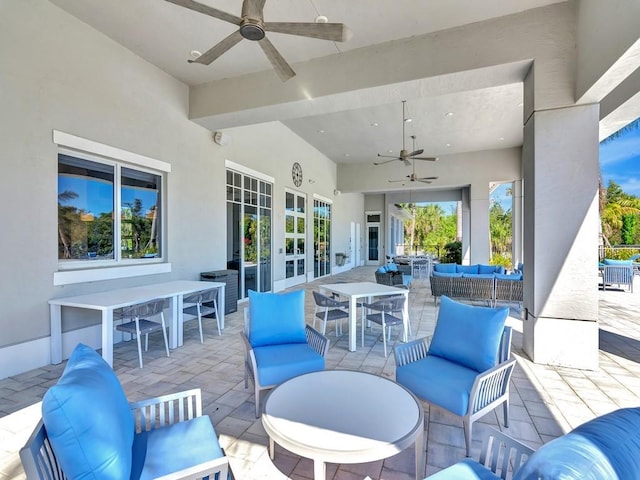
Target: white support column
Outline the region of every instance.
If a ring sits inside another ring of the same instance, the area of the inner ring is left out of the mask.
[[[476,263],[488,264],[490,259],[490,241],[489,218],[489,182],[483,183],[472,183],[470,190],[470,208],[471,214],[470,229],[470,249],[471,253],[470,258],[470,264],[478,264]]]
[[[460,212],[458,216],[458,233],[462,246],[462,264],[469,264],[470,257],[471,227],[471,214],[470,195],[469,188],[463,188],[461,191],[461,200],[457,203],[460,207]]]
[[[598,365],[598,296],[597,292],[598,190],[598,134],[599,106],[594,104],[534,112],[527,120],[524,131],[523,162],[525,194],[524,205],[524,350],[534,362],[595,370]]]
[[[512,188],[512,259],[514,269],[518,264],[518,263],[523,261],[523,184],[522,180],[513,181]]]

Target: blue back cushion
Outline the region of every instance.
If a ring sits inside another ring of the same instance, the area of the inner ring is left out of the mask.
[[[466,274],[478,274],[479,272],[479,267],[476,263],[476,265],[456,265],[456,272]]]
[[[454,263],[436,263],[433,267],[435,272],[446,273],[456,273],[456,264]]]
[[[386,266],[381,266],[375,271],[378,273],[386,273],[387,271],[387,270]]]
[[[304,304],[304,290],[297,290],[285,293],[262,293],[249,290],[250,314],[249,341],[253,347],[294,343],[306,343]]]
[[[386,265],[386,271],[389,272],[396,272],[398,271],[398,267],[395,263],[391,263]]]
[[[608,259],[604,259],[604,264],[607,265],[624,265],[631,266],[633,261],[629,260],[622,260]]]
[[[112,480],[121,480],[130,478],[132,462],[132,449],[134,434],[134,421],[125,394],[117,377],[109,365],[91,348],[80,343],[73,352],[59,381],[46,392],[42,404],[43,421],[57,459],[68,478],[96,478]]]
[[[453,301],[448,296],[443,296],[432,341],[429,350],[429,354],[438,356],[480,372],[490,369],[495,365],[505,322],[508,315],[508,308],[493,308],[468,305]]]
[[[560,479],[567,480],[585,479],[600,480],[618,479],[623,480],[640,478],[640,427],[640,408],[628,408],[615,411],[592,420],[578,427],[571,432],[546,444],[536,451],[514,476],[514,480]]]
[[[494,265],[479,264],[478,267],[478,273],[481,274],[492,274],[496,272],[496,266]]]

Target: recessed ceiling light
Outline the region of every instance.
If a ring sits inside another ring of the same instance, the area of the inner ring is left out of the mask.
[[[344,156],[346,157],[350,157],[350,154],[349,153],[345,153]]]
[[[523,103],[522,102],[518,104],[518,107],[523,107]]]
[[[390,153],[393,153],[393,150],[390,149],[386,152]]]
[[[190,56],[195,59],[201,56],[203,54],[200,51],[196,50],[191,50],[190,52]]]
[[[376,122],[374,122],[370,124],[372,127],[377,127],[379,124]]]
[[[408,123],[412,122],[412,118],[406,118],[403,120],[407,123]]]
[[[501,137],[497,140],[502,141],[506,140],[503,138],[505,137]]]
[[[445,146],[447,147],[451,147],[451,144],[450,143],[446,143]]]
[[[447,117],[450,117],[454,115],[454,112],[448,112],[444,115]]]
[[[325,133],[325,130],[321,129],[317,131],[319,132],[318,133],[322,134]]]
[[[315,23],[328,23],[328,19],[326,16],[322,15],[318,15],[315,19]]]

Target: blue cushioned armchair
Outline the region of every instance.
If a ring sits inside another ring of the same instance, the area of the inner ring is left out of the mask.
[[[503,405],[504,423],[508,428],[509,383],[516,359],[510,359],[511,327],[504,327],[509,309],[473,306],[460,303],[443,296],[433,337],[421,339],[395,347],[396,369],[396,381],[410,390],[418,397],[462,417],[465,434],[466,455],[470,455],[473,422],[498,406]]]
[[[221,448],[210,418],[202,413],[201,393],[198,388],[129,404],[117,377],[109,365],[91,348],[81,344],[74,350],[59,381],[46,392],[42,402],[42,419],[19,454],[28,480],[58,480],[84,478],[146,480],[164,478],[197,480],[206,478],[220,480],[226,479],[229,471],[228,461]]]
[[[270,389],[291,378],[306,373],[323,370],[325,366],[324,358],[329,348],[329,339],[305,323],[304,306],[304,290],[298,290],[286,293],[260,293],[249,290],[249,307],[244,310],[245,325],[242,337],[245,350],[245,388],[248,388],[249,376],[254,384],[255,396],[255,414],[258,419],[260,412],[260,394],[262,390]]]

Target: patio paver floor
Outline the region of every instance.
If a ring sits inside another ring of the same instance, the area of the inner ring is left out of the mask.
[[[309,479],[313,477],[312,462],[277,447],[275,461],[270,461],[267,450],[268,440],[259,419],[255,419],[252,386],[244,389],[243,368],[243,350],[239,334],[242,328],[242,303],[237,311],[226,316],[226,329],[218,337],[212,319],[205,323],[206,336],[204,345],[200,344],[196,322],[188,322],[184,346],[171,352],[171,358],[165,357],[160,337],[150,339],[149,351],[144,353],[144,369],[139,369],[135,344],[126,342],[114,346],[114,368],[130,401],[196,387],[203,389],[203,412],[211,417],[236,479]],[[640,295],[617,291],[599,291],[600,311],[600,366],[597,372],[532,364],[522,352],[522,323],[516,310],[508,322],[514,328],[513,353],[519,361],[512,380],[510,427],[504,430],[500,408],[475,423],[472,454],[478,455],[483,429],[490,427],[498,428],[535,448],[590,419],[618,408],[640,405]],[[64,363],[37,369],[0,381],[0,480],[25,478],[17,452],[26,440],[40,415],[40,402],[47,388],[57,381],[64,368]],[[441,409],[424,403],[427,459],[427,476],[464,458],[464,441],[461,419]],[[392,355],[384,358],[379,326],[365,336],[365,348],[358,346],[357,352],[348,352],[346,334],[336,340],[332,323],[327,327],[331,345],[326,360],[327,368],[354,369],[394,378],[395,362]],[[412,448],[388,459],[365,464],[345,465],[328,464],[328,478],[335,480],[361,480],[367,475],[373,479],[401,480],[414,478]],[[435,324],[436,312],[426,279],[415,281],[410,297],[409,311],[414,337],[431,335]],[[321,284],[339,281],[374,281],[374,267],[360,267],[347,272],[299,286],[306,290],[306,315],[308,324],[312,322],[314,307],[311,291]],[[392,343],[398,341],[396,335],[392,335]]]

